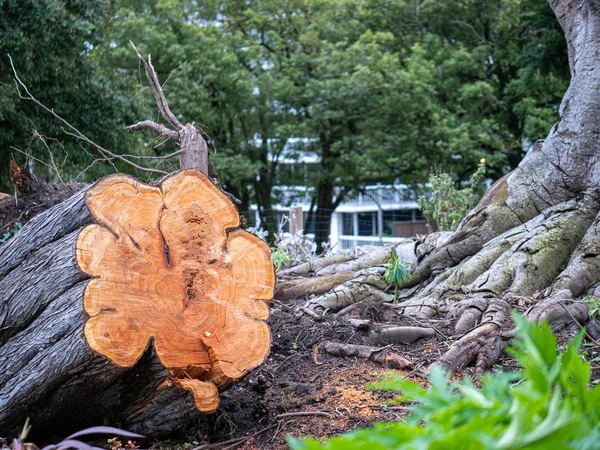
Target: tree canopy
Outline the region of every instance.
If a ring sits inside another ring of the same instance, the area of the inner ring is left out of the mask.
[[[543,0],[413,2],[406,0],[309,0],[245,2],[222,0],[199,2],[180,0],[125,0],[109,3],[100,0],[84,6],[78,2],[30,2],[16,14],[17,2],[5,2],[1,25],[13,38],[3,40],[1,100],[3,104],[1,141],[5,149],[13,146],[26,149],[44,161],[48,151],[32,137],[32,130],[59,139],[71,156],[66,172],[75,175],[90,158],[77,142],[60,133],[60,124],[31,104],[16,97],[5,53],[12,53],[18,72],[39,98],[114,152],[157,154],[173,150],[147,136],[145,148],[140,140],[125,134],[125,125],[157,115],[129,43],[133,40],[143,54],[150,53],[173,110],[188,122],[195,121],[204,129],[214,149],[211,153],[226,189],[242,200],[242,211],[254,202],[262,213],[263,225],[274,231],[273,216],[268,214],[278,199],[273,189],[278,183],[310,185],[317,224],[317,241],[326,239],[331,211],[344,199],[373,181],[422,183],[434,166],[451,169],[455,182],[466,181],[483,157],[494,179],[516,166],[532,142],[543,137],[557,116],[558,102],[568,83],[566,45],[550,9]],[[287,160],[300,154],[288,152],[290,148],[314,152],[320,161],[295,180],[279,169],[285,148]],[[88,173],[90,179],[103,171]]]
[[[37,98],[83,131],[92,139],[105,147],[125,150],[129,146],[137,145],[127,133],[126,125],[134,119],[136,108],[130,93],[119,81],[118,75],[111,68],[100,66],[93,50],[103,42],[103,33],[113,12],[108,1],[96,0],[90,2],[72,1],[32,1],[24,2],[9,0],[0,5],[0,33],[3,37],[0,46],[0,165],[0,189],[9,190],[8,165],[11,151],[22,164],[26,158],[20,153],[9,148],[13,146],[44,161],[49,159],[49,151],[54,152],[59,166],[68,154],[67,162],[61,167],[67,180],[76,177],[78,172],[94,160],[76,141],[62,134],[61,124],[31,102],[21,100],[18,95],[8,55],[11,56],[19,76]],[[115,169],[97,164],[82,181],[92,181],[97,177]],[[39,166],[36,171],[38,177],[59,181],[45,167]]]

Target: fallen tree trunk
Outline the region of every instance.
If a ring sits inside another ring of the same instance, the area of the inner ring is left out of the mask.
[[[0,247],[0,431],[16,434],[28,416],[38,432],[65,432],[92,424],[109,423],[152,436],[169,434],[205,412],[214,411],[218,405],[218,389],[225,388],[262,362],[269,351],[270,335],[265,321],[274,286],[274,272],[267,244],[240,228],[236,208],[214,184],[196,170],[183,170],[163,180],[160,186],[146,185],[124,175],[110,176],[32,219],[17,235]]]

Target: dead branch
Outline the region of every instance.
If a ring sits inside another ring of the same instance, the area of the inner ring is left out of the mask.
[[[148,57],[148,61],[141,55],[131,40],[130,42],[131,46],[132,46],[137,57],[144,66],[147,78],[153,93],[160,113],[162,117],[176,129],[179,130],[183,129],[184,125],[179,121],[171,111],[154,68],[152,65],[150,56]]]
[[[299,411],[301,412],[297,412],[285,413],[277,415],[276,418],[278,420],[289,417],[310,416],[318,416],[331,417],[331,414],[326,412],[320,411]]]
[[[19,78],[12,59],[9,53],[8,57],[15,79],[17,91],[19,98],[33,102],[62,123],[73,132],[69,132],[63,129],[64,133],[89,144],[105,157],[118,160],[135,168],[142,171],[154,173],[162,175],[167,175],[165,171],[146,168],[135,163],[120,155],[114,153],[101,146],[90,139],[80,131],[52,109],[47,107],[32,95],[23,81]],[[23,96],[19,88],[19,85],[26,92],[27,96]]]
[[[143,121],[131,126],[129,130],[134,131],[145,129],[151,129],[163,136],[167,136],[172,141],[181,146],[182,151],[179,157],[181,169],[191,168],[198,170],[208,176],[215,185],[219,186],[218,176],[210,164],[207,144],[202,135],[203,131],[200,127],[190,123],[183,125],[171,111],[155,69],[152,64],[150,54],[147,60],[141,55],[132,41],[129,42],[140,62],[144,67],[148,81],[154,96],[160,115],[173,129],[150,120]],[[229,197],[240,203],[236,198],[228,194]]]
[[[162,136],[166,136],[175,141],[179,141],[179,136],[177,132],[161,124],[159,124],[150,120],[145,120],[133,125],[129,126],[129,130],[133,132],[138,131],[145,129],[150,129],[158,133]]]
[[[390,367],[394,369],[403,369],[412,366],[412,362],[391,351],[391,346],[388,346],[380,348],[361,345],[339,343],[337,342],[326,341],[320,343],[318,347],[321,352],[334,356],[343,357],[357,357],[370,360]]]

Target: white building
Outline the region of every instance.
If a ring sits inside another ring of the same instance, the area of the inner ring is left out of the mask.
[[[340,250],[362,245],[381,245],[399,240],[404,237],[427,233],[427,226],[420,212],[414,190],[403,184],[377,184],[366,186],[363,193],[344,199],[332,214],[329,238],[331,246]],[[301,207],[303,212],[303,224],[311,223],[308,216],[311,207],[312,187],[300,186],[280,186],[275,186],[273,194],[279,201],[272,207],[279,223],[284,214],[289,216],[291,207]],[[278,163],[287,168],[299,167],[299,170],[309,170],[310,166],[319,162],[319,156],[313,152],[299,149],[295,144],[305,145],[309,139],[289,139]],[[260,228],[260,218],[256,205],[251,205],[255,218],[255,224]],[[310,235],[314,230],[314,221],[311,228],[303,231]]]

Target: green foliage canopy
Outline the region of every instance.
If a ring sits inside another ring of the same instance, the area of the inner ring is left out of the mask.
[[[125,126],[142,119],[157,118],[156,107],[128,42],[132,39],[144,55],[150,53],[173,110],[185,121],[195,121],[204,128],[214,149],[212,156],[226,189],[242,200],[242,211],[255,202],[272,232],[276,226],[267,213],[279,199],[273,189],[278,183],[313,186],[312,201],[319,227],[317,241],[325,239],[331,210],[347,197],[361,191],[368,182],[401,180],[416,187],[425,182],[432,167],[440,166],[453,174],[452,183],[465,182],[483,157],[494,179],[517,165],[529,143],[544,137],[556,115],[559,101],[569,79],[565,40],[556,21],[544,0],[516,0],[484,2],[473,0],[418,2],[407,0],[270,0],[243,2],[235,0],[151,0],[18,2],[10,0],[2,4],[0,31],[4,36],[0,58],[0,142],[6,150],[11,145],[31,150],[39,157],[47,151],[31,137],[33,128],[51,137],[59,137],[71,157],[67,172],[74,175],[90,159],[77,143],[61,137],[60,125],[36,107],[16,97],[5,53],[11,52],[23,79],[43,102],[53,108],[100,144],[116,152],[159,154],[174,150],[145,134],[146,148],[137,136],[127,134]],[[281,158],[299,157],[304,149],[316,153],[319,162],[292,172],[282,169]],[[90,179],[112,168],[99,168],[88,175]]]
[[[68,153],[68,159],[63,169],[67,181],[93,160],[81,147],[80,143],[64,135],[58,122],[31,102],[21,100],[17,94],[7,53],[11,55],[20,77],[40,101],[60,114],[96,142],[117,152],[127,152],[129,146],[135,146],[125,127],[134,119],[135,107],[115,74],[99,65],[93,55],[93,49],[102,42],[104,29],[112,13],[109,2],[105,0],[81,1],[50,1],[34,0],[28,1],[6,0],[0,6],[0,117],[0,190],[11,191],[7,175],[12,145],[42,160],[48,161],[48,151],[37,135],[42,135],[60,162]],[[99,163],[87,175],[87,181],[92,181],[113,168]],[[58,181],[53,173],[38,165],[35,175],[54,182]],[[12,151],[22,165],[25,159],[20,153]],[[60,139],[61,147],[54,139]]]

